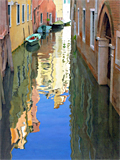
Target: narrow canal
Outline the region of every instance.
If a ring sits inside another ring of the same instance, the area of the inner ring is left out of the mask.
[[[71,37],[71,27],[64,27],[63,30],[56,32],[52,32],[47,35],[43,35],[41,41],[41,47],[37,46],[33,50],[26,45],[21,46],[13,52],[14,74],[10,72],[9,67],[4,78],[5,103],[3,106],[3,113],[1,122],[1,159],[35,159],[52,159],[77,159],[81,160],[92,159],[119,159],[119,116],[109,101],[109,88],[106,86],[99,86],[77,50],[74,49],[73,39]]]

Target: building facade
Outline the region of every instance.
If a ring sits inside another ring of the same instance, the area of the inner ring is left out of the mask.
[[[44,24],[46,25],[49,24],[47,25],[54,23],[55,21],[56,11],[56,7],[53,1],[54,0],[33,0],[32,3],[33,8],[32,11],[32,16],[33,22],[32,20],[33,28],[33,32],[37,32],[35,31],[39,28],[38,27]]]
[[[79,51],[89,67],[94,76],[99,84],[100,85],[108,85],[110,88],[110,100],[117,112],[120,114],[120,46],[120,9],[119,11],[120,6],[120,2],[119,0],[113,1],[115,0],[78,0],[80,1],[75,0],[71,0],[71,12],[72,28],[74,28],[74,32],[72,32],[72,36],[76,35],[77,39],[77,47]]]
[[[9,19],[10,35],[12,48],[12,52],[14,50],[24,42],[25,38],[29,36],[29,35],[33,33],[32,24],[32,0],[8,0],[8,11]]]
[[[53,0],[54,4],[55,2],[56,8],[56,20],[54,21],[63,20],[63,0]]]
[[[12,54],[11,51],[11,44],[9,32],[9,28],[8,13],[8,1],[6,0],[2,0],[4,1],[0,1],[0,73],[2,76],[0,77],[4,76],[5,71],[7,62],[11,69],[12,72],[13,70]]]
[[[70,0],[63,0],[63,21],[66,22],[70,21]]]

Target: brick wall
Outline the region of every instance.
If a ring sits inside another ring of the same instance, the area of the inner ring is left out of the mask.
[[[93,8],[95,9],[95,0],[78,0],[80,1],[71,0],[71,12],[74,8],[73,17],[72,26],[74,29],[74,20],[76,24],[77,45],[77,47],[82,56],[86,62],[91,71],[96,79],[97,81],[98,79],[98,42],[95,38],[99,36],[100,37],[105,35],[102,35],[102,31],[104,34],[104,26],[103,19],[105,12],[107,15],[109,20],[110,26],[111,40],[112,46],[114,46],[116,48],[116,31],[120,31],[120,0],[98,0],[97,17],[96,21],[95,22],[96,26],[95,26],[97,33],[96,31],[94,42],[94,49],[91,48],[90,43],[90,9]],[[113,83],[111,89],[112,87],[112,99],[111,101],[118,113],[120,113],[120,67],[115,62],[116,53],[116,49],[114,51],[113,65],[112,67],[113,71],[113,75],[112,79]],[[83,24],[83,8],[85,8],[86,15],[85,22],[85,41],[84,43],[82,39],[83,37],[83,30],[82,32]],[[78,32],[78,7],[79,9],[79,35]],[[73,31],[72,34],[74,36]],[[119,53],[120,55],[120,50]],[[76,1],[76,5],[75,3]]]

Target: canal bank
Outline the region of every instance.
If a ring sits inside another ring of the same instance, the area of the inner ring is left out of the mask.
[[[1,144],[2,152],[1,157],[5,159],[8,157],[12,159],[99,159],[119,159],[119,117],[117,113],[110,104],[109,99],[109,87],[99,86],[81,57],[77,51],[73,50],[73,43],[71,39],[71,27],[64,27],[64,29],[58,32],[51,32],[45,39],[41,39],[41,46],[38,51],[33,53],[27,51],[24,45],[23,45],[13,53],[13,61],[15,68],[14,77],[10,78],[10,71],[6,80],[10,84],[8,88],[10,87],[9,92],[5,92],[5,99],[8,101],[9,105],[4,105],[4,114],[7,114],[2,119],[2,137],[4,137]],[[7,85],[4,83],[4,91]],[[8,93],[11,95],[8,100]]]

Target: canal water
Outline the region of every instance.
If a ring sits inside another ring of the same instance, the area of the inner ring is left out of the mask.
[[[119,117],[109,100],[109,88],[106,86],[99,86],[86,65],[80,54],[76,49],[73,38],[71,36],[71,27],[69,26],[61,30],[52,32],[47,35],[43,35],[39,45],[32,48],[26,44],[21,46],[13,52],[14,73],[11,73],[9,68],[8,68],[5,76],[3,85],[5,96],[5,103],[2,108],[2,119],[0,122],[1,134],[1,140],[0,144],[1,150],[1,159],[35,159],[47,159],[51,160],[55,159],[59,160],[64,159],[77,159],[81,160],[92,159],[119,159]]]

